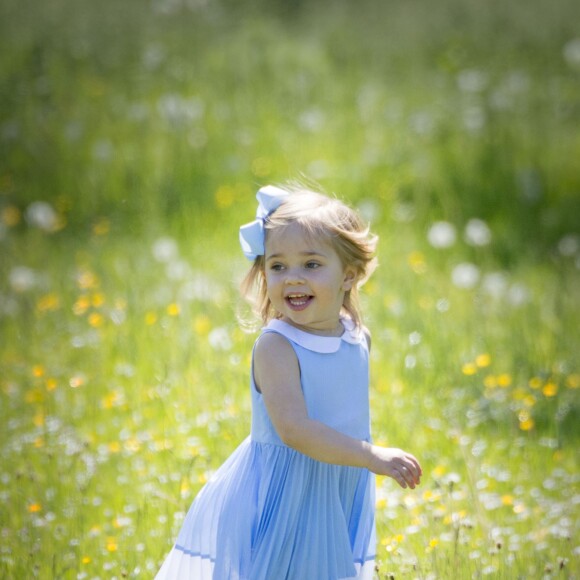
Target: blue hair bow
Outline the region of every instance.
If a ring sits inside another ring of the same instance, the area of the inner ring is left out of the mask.
[[[277,209],[283,202],[289,193],[281,189],[274,186],[269,185],[263,187],[257,192],[256,197],[259,203],[255,220],[240,227],[239,236],[242,251],[249,260],[254,260],[258,256],[264,255],[265,251],[265,237],[264,224],[267,217]]]

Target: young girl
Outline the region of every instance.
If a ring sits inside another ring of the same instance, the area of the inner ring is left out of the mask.
[[[399,449],[381,447],[371,444],[368,390],[370,335],[362,324],[357,298],[358,288],[373,271],[376,240],[353,211],[339,201],[310,191],[283,189],[267,185],[259,191],[257,220],[240,228],[240,240],[244,254],[254,262],[242,286],[247,297],[251,297],[265,325],[254,347],[250,380],[253,411],[251,433],[207,483],[192,504],[176,542],[158,574],[156,579],[186,580],[312,580],[372,579],[375,553],[374,474],[390,475],[400,486],[413,488],[420,482],[421,468],[415,457]]]

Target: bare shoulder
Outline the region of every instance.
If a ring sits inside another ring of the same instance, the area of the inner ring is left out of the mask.
[[[255,358],[255,362],[262,362],[274,359],[296,358],[294,351],[288,339],[276,332],[266,332],[259,337],[256,344],[254,354]]]
[[[281,377],[289,377],[299,372],[298,360],[294,351],[289,341],[283,336],[274,332],[268,332],[261,335],[257,341],[254,351],[254,375],[256,383],[260,390],[262,385],[271,383],[275,379]]]

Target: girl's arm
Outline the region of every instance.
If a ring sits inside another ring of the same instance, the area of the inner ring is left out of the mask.
[[[259,340],[256,346],[254,356],[254,380],[262,394],[270,418],[279,436],[285,444],[316,460],[334,464],[367,468],[377,474],[390,476],[402,486],[414,488],[420,482],[421,468],[415,457],[399,449],[380,447],[345,435],[318,421],[311,420],[308,416],[300,382],[300,372],[297,358],[291,346],[285,338],[275,333],[266,333]]]

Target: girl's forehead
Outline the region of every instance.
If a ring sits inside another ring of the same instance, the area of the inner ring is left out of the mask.
[[[329,237],[322,234],[310,231],[298,223],[295,222],[286,226],[268,230],[267,229],[265,241],[266,251],[266,257],[274,249],[278,250],[283,249],[289,250],[297,248],[301,250],[307,248],[311,251],[318,249],[327,251],[330,249],[334,250]]]

